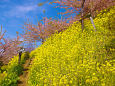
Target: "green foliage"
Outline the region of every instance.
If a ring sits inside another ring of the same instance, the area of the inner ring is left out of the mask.
[[[18,56],[16,56],[13,58],[12,59],[9,63],[7,67],[7,70],[2,73],[1,75],[4,75],[4,77],[0,79],[1,81],[0,85],[3,86],[9,86],[13,83],[17,84],[16,83],[16,82],[19,78],[18,77],[18,72],[19,74],[18,70],[21,68],[18,66]]]
[[[1,68],[1,71],[6,71],[7,69],[7,65],[3,65]]]
[[[2,86],[15,86],[13,85],[17,86],[16,85],[17,80],[19,80],[18,75],[17,76],[16,72],[7,72],[9,73],[3,72],[2,76],[5,76],[1,78],[3,79],[2,80],[0,84]]]
[[[24,64],[25,62],[29,57],[29,52],[26,52],[22,54],[21,59],[21,64]]]
[[[22,54],[21,59],[21,64],[18,64],[18,60],[19,56],[14,56],[14,58],[12,58],[12,60],[8,63],[6,71],[4,71],[4,72],[0,74],[0,86],[17,86],[17,80],[19,80],[19,77],[18,76],[23,73],[22,72],[23,69],[22,64],[24,64],[26,59],[29,57],[29,53],[27,52],[26,52]]]
[[[38,48],[31,52],[30,57],[35,57],[30,68],[28,84],[31,86],[114,86],[115,84],[115,57],[114,52],[115,50],[113,42],[115,42],[115,36],[114,31],[112,26],[114,21],[111,17],[111,16],[115,17],[115,11],[115,7],[114,7],[110,9],[110,11],[105,14],[101,14],[101,12],[94,20],[94,21],[96,28],[96,33],[90,21],[87,18],[84,22],[85,24],[85,29],[82,33],[81,26],[82,25],[78,22],[74,22],[67,30],[62,33],[57,33],[48,38],[45,43]],[[111,24],[107,24],[111,22]]]

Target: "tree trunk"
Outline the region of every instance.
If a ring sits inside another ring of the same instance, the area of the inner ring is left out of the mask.
[[[35,47],[35,49],[37,45],[36,44],[36,39],[34,42]]]
[[[84,22],[83,18],[84,14],[84,9],[83,11],[85,0],[82,0],[81,13],[81,24],[82,26],[81,27],[83,32],[84,28]]]

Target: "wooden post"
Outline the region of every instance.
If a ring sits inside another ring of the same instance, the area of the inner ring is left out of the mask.
[[[90,20],[96,32],[96,28],[95,25],[93,21],[93,19],[90,15]]]

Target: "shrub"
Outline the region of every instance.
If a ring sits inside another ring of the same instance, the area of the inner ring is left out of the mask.
[[[22,54],[21,63],[21,64],[18,64],[18,57],[19,59],[18,54],[16,57],[15,55],[13,59],[12,57],[12,60],[8,63],[6,71],[4,71],[4,72],[0,74],[0,86],[17,86],[17,80],[19,80],[19,77],[18,76],[23,73],[23,68],[22,64],[25,63],[25,60],[28,58],[29,54],[30,53],[26,52]]]

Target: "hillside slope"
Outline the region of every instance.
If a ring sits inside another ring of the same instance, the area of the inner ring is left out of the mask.
[[[115,48],[115,26],[114,28],[115,20],[115,7],[112,8],[108,10],[105,10],[97,16],[94,20],[95,25],[96,27],[96,31],[94,31],[94,29],[89,19],[85,19],[85,29],[82,33],[81,26],[82,25],[78,22],[74,22],[66,31],[52,35],[51,37],[47,39],[45,43],[38,48],[31,52],[30,56],[35,58],[32,63],[31,67],[30,67],[28,83],[29,86],[115,86],[115,52],[114,54]]]

